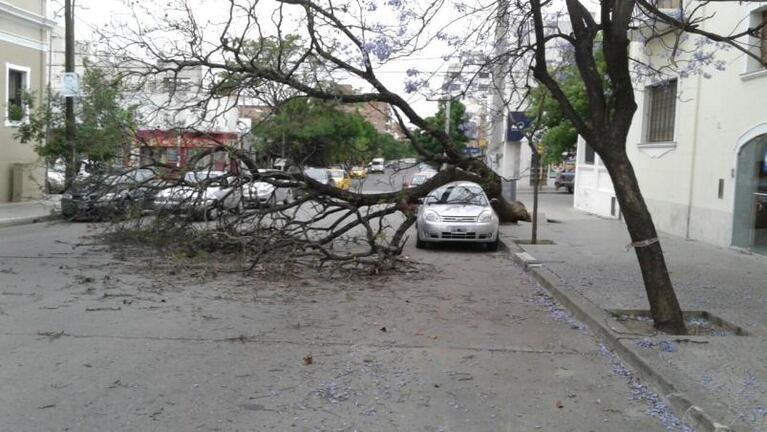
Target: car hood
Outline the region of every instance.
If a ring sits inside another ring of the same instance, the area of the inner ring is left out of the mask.
[[[188,186],[177,186],[164,189],[157,193],[156,197],[160,199],[188,200],[201,198],[204,199],[218,199],[223,197],[230,193],[231,188],[209,187],[201,191],[197,188]]]
[[[484,206],[468,204],[438,204],[427,206],[425,210],[433,211],[440,216],[477,216],[484,211],[492,209],[488,206]]]
[[[266,182],[252,182],[247,185],[248,192],[252,195],[268,195],[272,193],[275,189],[274,185]]]

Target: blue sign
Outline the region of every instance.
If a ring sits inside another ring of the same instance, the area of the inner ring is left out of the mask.
[[[477,147],[467,147],[463,149],[463,153],[468,156],[471,157],[476,157],[481,156],[481,149]]]
[[[530,120],[526,116],[524,112],[519,111],[517,112],[509,112],[507,126],[506,141],[513,142],[521,141],[524,137],[524,131],[530,124]]]

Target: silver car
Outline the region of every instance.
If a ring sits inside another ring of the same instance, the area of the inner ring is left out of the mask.
[[[166,211],[191,213],[196,219],[213,220],[223,211],[238,213],[242,211],[244,205],[241,188],[235,187],[236,179],[225,172],[217,171],[199,171],[197,172],[189,172],[184,175],[184,183],[163,189],[156,194],[154,203],[156,209]]]
[[[499,218],[491,206],[491,202],[478,184],[465,181],[459,181],[446,184],[436,189],[426,196],[418,211],[416,223],[417,237],[416,247],[423,248],[430,243],[445,242],[469,242],[485,244],[489,250],[494,251],[498,249],[499,241],[498,236]]]

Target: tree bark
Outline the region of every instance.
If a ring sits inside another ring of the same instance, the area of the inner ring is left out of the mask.
[[[651,215],[642,196],[634,170],[625,152],[619,150],[616,154],[604,158],[605,165],[609,171],[620,207],[637,256],[655,328],[664,332],[674,334],[686,334],[686,328],[679,303],[674,291],[661,246]]]

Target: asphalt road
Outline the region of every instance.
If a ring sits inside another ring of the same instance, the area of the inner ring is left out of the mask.
[[[113,253],[92,236],[95,227],[85,224],[56,223],[11,227],[0,230],[0,430],[17,431],[473,431],[662,431],[668,426],[644,412],[659,409],[626,383],[625,372],[603,353],[591,335],[556,307],[503,252],[487,253],[478,249],[446,247],[422,251],[407,247],[408,272],[329,279],[310,271],[279,275],[220,273],[214,258],[192,262],[147,251]]]
[[[395,191],[402,189],[403,181],[418,171],[415,167],[398,170],[387,168],[384,173],[368,174],[365,179],[354,179],[350,188],[352,190],[359,191],[363,193],[378,193]]]

